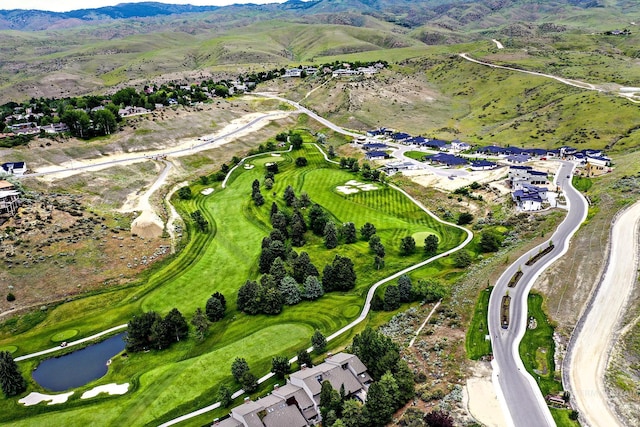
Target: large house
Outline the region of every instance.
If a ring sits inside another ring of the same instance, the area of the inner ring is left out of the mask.
[[[453,155],[444,153],[438,153],[427,157],[431,162],[436,163],[450,167],[461,166],[465,165],[469,162],[467,159]]]
[[[271,394],[255,401],[246,398],[244,403],[232,410],[228,419],[214,421],[214,426],[223,427],[301,427],[318,424],[321,420],[320,411],[320,394],[322,382],[328,381],[335,390],[340,390],[343,386],[347,396],[351,396],[364,402],[369,385],[372,381],[367,369],[357,356],[346,353],[340,353],[329,357],[320,365],[310,368],[304,368],[297,372],[291,374],[287,384],[281,387],[276,385]]]

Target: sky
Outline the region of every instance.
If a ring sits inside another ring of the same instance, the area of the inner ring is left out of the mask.
[[[220,6],[232,4],[247,3],[261,4],[268,3],[281,3],[286,0],[21,0],[17,1],[13,0],[0,0],[0,9],[29,9],[44,10],[60,12],[82,9],[88,9],[115,5],[121,3],[135,3],[145,1],[152,1],[173,4],[188,4],[201,6],[206,5],[211,5]]]

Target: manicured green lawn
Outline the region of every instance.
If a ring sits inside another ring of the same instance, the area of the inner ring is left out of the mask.
[[[569,418],[571,411],[570,409],[562,409],[550,408],[552,417],[556,423],[557,427],[579,427],[580,423]]]
[[[584,177],[574,176],[572,179],[572,183],[574,187],[578,190],[582,192],[586,192],[592,187],[593,183],[591,179]]]
[[[494,287],[490,287],[480,292],[469,328],[466,335],[465,346],[468,357],[473,360],[477,360],[484,356],[490,355],[492,350],[490,340],[485,339],[489,335],[487,319],[488,315],[488,307],[490,295]]]
[[[555,369],[554,358],[555,344],[553,338],[554,328],[549,322],[547,317],[542,308],[543,297],[538,294],[530,294],[528,298],[528,318],[533,317],[535,318],[537,325],[535,329],[527,329],[520,345],[519,351],[524,365],[527,370],[534,378],[538,384],[541,390],[543,395],[561,393],[563,389],[560,381],[555,378]]]
[[[188,225],[189,241],[178,255],[143,276],[139,285],[101,293],[63,304],[32,320],[27,331],[10,338],[6,328],[0,346],[17,346],[16,356],[49,347],[52,342],[77,330],[76,339],[125,322],[136,312],[152,310],[165,314],[175,306],[189,319],[197,307],[203,307],[208,297],[216,291],[222,292],[228,300],[226,317],[212,326],[206,339],[200,343],[193,338],[174,345],[170,350],[115,357],[108,374],[102,379],[80,389],[63,405],[25,408],[14,399],[0,399],[0,422],[16,425],[92,425],[98,418],[101,424],[134,425],[154,424],[215,402],[215,392],[222,382],[234,389],[240,388],[230,377],[230,364],[236,356],[245,357],[256,375],[261,376],[269,371],[271,357],[282,354],[292,358],[298,350],[309,346],[312,333],[316,328],[328,335],[353,320],[360,313],[366,292],[374,282],[425,258],[421,250],[406,258],[399,255],[400,239],[421,232],[435,233],[440,239],[439,252],[459,245],[465,237],[460,230],[441,224],[427,215],[400,193],[379,184],[377,190],[348,195],[337,192],[336,187],[358,177],[326,162],[314,147],[306,146],[300,151],[276,157],[266,156],[250,160],[256,166],[250,170],[240,168],[233,174],[226,189],[218,188],[209,196],[200,195],[201,186],[193,185],[194,200],[175,201],[185,217],[198,208],[211,224],[208,233],[196,232]],[[366,221],[375,224],[387,252],[385,268],[379,271],[372,268],[373,258],[364,240],[327,251],[321,239],[308,233],[307,244],[297,251],[307,251],[320,272],[338,253],[354,260],[358,277],[356,287],[352,291],[331,293],[314,302],[305,302],[284,309],[279,316],[249,316],[236,310],[236,292],[248,278],[258,278],[257,263],[261,241],[270,231],[269,212],[273,201],[284,207],[282,195],[286,185],[292,185],[298,195],[304,190],[329,212],[336,224],[352,220],[359,229]],[[276,175],[272,192],[262,189],[266,203],[258,209],[251,200],[251,184],[254,179],[263,180],[266,162],[278,161],[281,172]],[[96,384],[131,382],[130,393],[117,397],[100,396],[89,401],[79,400],[80,393]],[[452,269],[447,259],[418,275],[441,275]],[[344,346],[364,324],[338,338],[331,346]],[[391,313],[371,314],[370,324],[377,324],[390,317]],[[292,161],[304,155],[310,163],[307,167],[297,168]],[[38,362],[34,360],[21,363],[24,372],[30,371]],[[44,391],[31,380],[28,391]]]

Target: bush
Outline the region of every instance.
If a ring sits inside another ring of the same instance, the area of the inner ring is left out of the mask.
[[[6,297],[6,300],[10,302],[15,301],[16,298],[14,294],[12,293],[8,293]]]
[[[303,167],[308,165],[308,161],[306,157],[297,157],[295,161],[295,165],[299,167]]]
[[[178,191],[178,195],[180,199],[185,200],[190,200],[193,196],[191,189],[188,187],[181,187]]]
[[[470,224],[473,220],[473,215],[467,212],[464,212],[459,215],[457,222],[457,225],[463,225]]]

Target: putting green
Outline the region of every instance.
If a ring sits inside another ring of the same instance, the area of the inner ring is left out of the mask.
[[[10,353],[14,353],[18,348],[17,346],[10,345],[6,346],[0,347],[0,351],[6,351]]]
[[[416,247],[424,247],[424,242],[426,238],[430,235],[434,235],[436,234],[432,232],[428,232],[424,231],[425,232],[418,232],[411,235],[414,239],[416,243]]]
[[[62,331],[52,336],[51,341],[56,342],[60,342],[65,341],[76,336],[78,334],[78,330],[74,329],[72,329],[68,330]]]

